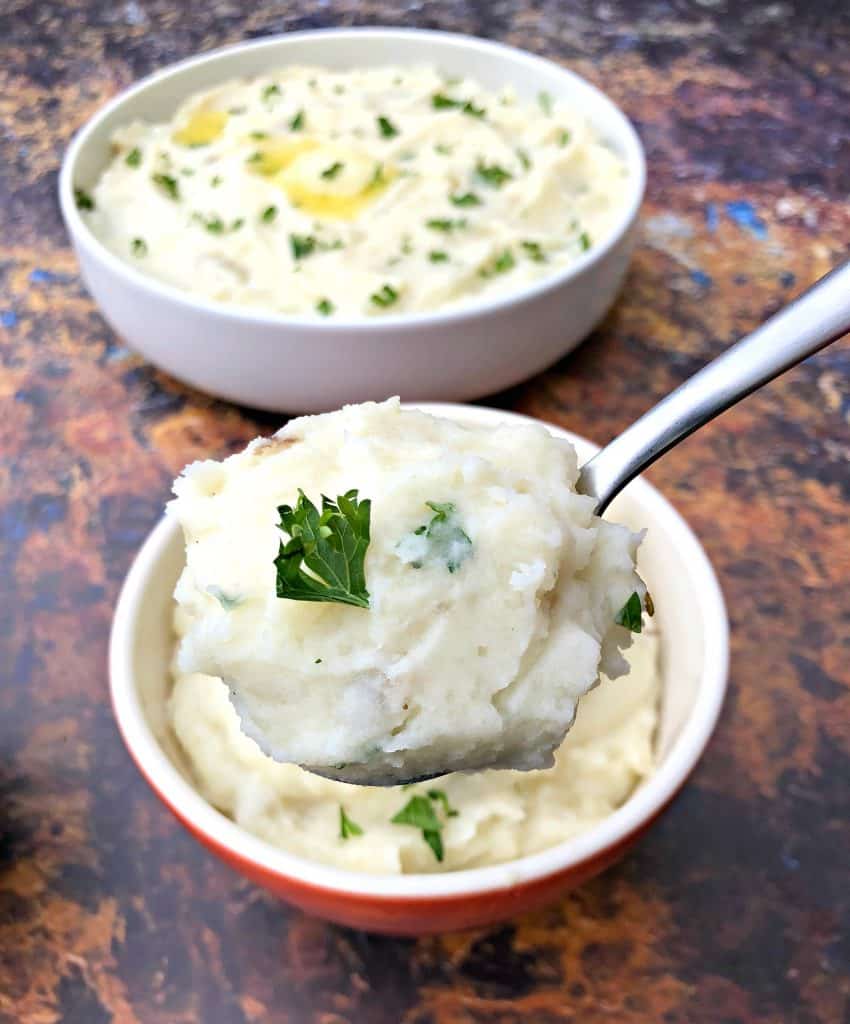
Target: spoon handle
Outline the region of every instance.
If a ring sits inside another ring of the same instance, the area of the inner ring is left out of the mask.
[[[790,304],[691,377],[637,420],[583,466],[577,484],[578,491],[597,499],[596,513],[601,515],[611,501],[627,483],[680,441],[744,397],[796,364],[850,331],[850,261],[846,261],[822,278]]]

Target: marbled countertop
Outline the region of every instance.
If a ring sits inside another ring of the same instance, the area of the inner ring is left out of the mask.
[[[0,1022],[174,1024],[470,1024],[834,1022],[850,1020],[850,532],[850,350],[836,345],[730,412],[665,458],[649,475],[689,518],[718,568],[734,628],[731,695],[706,757],[682,795],[627,860],[551,908],[490,931],[416,941],[369,937],[310,919],[246,884],[197,846],[149,792],[120,743],[107,700],[106,646],[112,606],[129,561],[161,511],[172,477],[190,458],[227,453],[279,425],[279,418],[221,404],[179,385],[133,355],[104,323],[81,285],[55,200],[57,167],[71,132],[117,91],[153,68],[219,44],[294,28],[381,23],[436,27],[496,37],[559,60],[603,86],[634,119],[647,148],[651,170],[640,246],[621,302],[580,352],[492,403],[539,415],[604,442],[677,383],[838,261],[850,235],[850,23],[845,1],[527,0],[269,2],[248,15],[233,1],[5,2],[0,10],[0,402]]]

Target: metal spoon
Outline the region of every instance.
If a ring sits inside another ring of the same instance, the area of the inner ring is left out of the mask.
[[[703,425],[769,381],[850,331],[850,261],[846,261],[818,281],[795,300],[686,381],[637,420],[582,467],[576,486],[578,491],[596,499],[596,513],[601,516],[615,496],[636,476],[663,454]]]
[[[615,496],[637,475],[681,440],[761,386],[850,331],[850,261],[847,261],[817,282],[799,297],[694,375],[642,416],[582,467],[577,483],[577,490],[596,499],[596,513],[601,516]],[[343,781],[364,783],[361,777],[346,779],[345,772],[328,772],[311,766],[310,771]],[[429,780],[445,773],[436,773],[407,780],[407,784]],[[404,779],[389,784],[401,785]]]

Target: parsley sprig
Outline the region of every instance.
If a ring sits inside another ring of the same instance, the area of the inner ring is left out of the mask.
[[[295,508],[285,504],[278,507],[280,519],[279,528],[289,536],[288,542],[281,541],[278,555],[274,562],[277,571],[276,590],[278,598],[304,601],[340,603],[369,609],[369,593],[366,587],[364,562],[370,539],[371,503],[369,499],[359,500],[357,490],[353,489],[333,501],[323,495],[321,514],[301,490]]]
[[[439,862],[443,862],[444,852],[441,832],[445,824],[437,814],[434,804],[441,806],[446,817],[456,817],[459,812],[451,807],[446,792],[435,789],[427,791],[427,796],[415,795],[408,802],[390,821],[394,824],[411,826],[421,830],[423,838],[430,848]]]
[[[640,633],[642,630],[642,605],[640,597],[637,592],[633,592],[620,610],[615,617],[616,624],[620,625],[633,632]]]

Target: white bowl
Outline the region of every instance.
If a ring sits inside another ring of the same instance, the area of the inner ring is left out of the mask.
[[[728,626],[721,590],[707,557],[686,523],[654,488],[639,478],[612,505],[611,518],[648,530],[640,555],[640,569],[654,597],[661,637],[663,694],[657,745],[658,769],[615,813],[585,833],[542,852],[496,866],[441,874],[380,876],[357,873],[314,862],[276,848],[242,829],[206,802],[193,788],[176,744],[167,727],[165,704],[170,685],[169,666],[173,648],[173,588],[185,561],[179,527],[173,520],[162,520],[147,539],[129,573],[117,604],[110,643],[110,677],[114,710],[124,741],[144,776],[162,800],[200,841],[240,872],[305,909],[345,924],[399,934],[413,934],[497,922],[552,898],[613,863],[674,797],[699,759],[715,725],[726,689],[728,662]],[[418,408],[464,422],[488,425],[527,418],[481,407],[425,405]],[[592,443],[548,424],[553,433],[573,441],[583,462],[597,450]]]
[[[622,284],[633,248],[636,220],[646,181],[642,146],[626,117],[606,96],[582,78],[546,60],[503,45],[461,35],[398,29],[349,29],[298,33],[233,46],[174,65],[141,81],[105,106],[76,136],[65,155],[59,183],[61,209],[87,285],[107,321],[138,352],[179,379],[215,395],[268,410],[321,411],[354,401],[385,398],[466,400],[503,389],[542,370],[576,346],[606,314]],[[344,320],[288,316],[208,301],[154,280],[110,252],[91,232],[75,208],[74,187],[92,188],[111,159],[110,135],[133,119],[166,121],[186,97],[233,77],[258,75],[289,63],[313,63],[334,68],[431,63],[451,75],[469,74],[493,90],[511,82],[522,99],[531,100],[541,91],[566,98],[583,112],[630,168],[629,183],[620,218],[611,234],[569,267],[522,290],[456,311]]]

